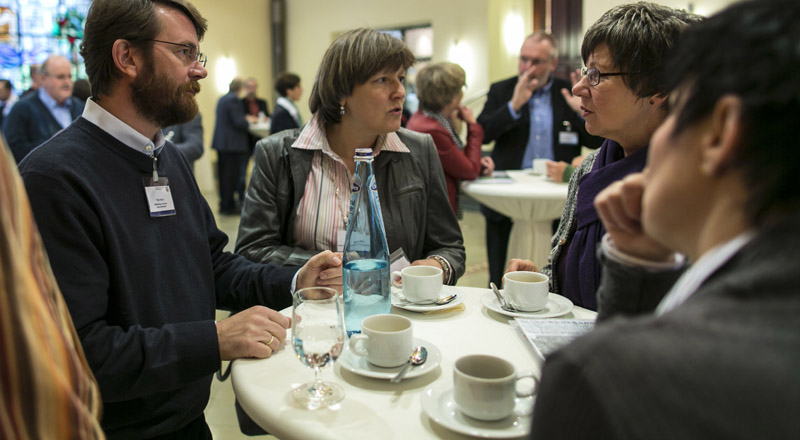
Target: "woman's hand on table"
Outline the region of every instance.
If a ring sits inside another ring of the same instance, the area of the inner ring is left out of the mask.
[[[481,172],[481,176],[491,176],[495,168],[495,165],[492,158],[489,156],[485,156],[480,158]]]
[[[516,271],[529,271],[538,272],[538,269],[533,262],[529,260],[519,259],[510,259],[509,264],[504,273]]]
[[[411,263],[411,266],[419,266],[423,265],[435,267],[443,270],[443,279],[445,275],[445,269],[436,259],[432,258],[416,260]]]
[[[298,272],[297,279],[296,289],[318,286],[334,288],[341,293],[343,280],[342,275],[342,254],[327,250],[319,253],[311,258]]]
[[[271,309],[261,306],[254,306],[216,323],[216,327],[221,360],[231,360],[239,358],[269,358],[273,352],[286,338],[286,329],[291,325],[291,319]]]
[[[563,177],[564,171],[568,165],[566,162],[560,161],[557,162],[553,161],[548,161],[546,164],[546,174],[555,182],[563,182]]]
[[[606,230],[617,249],[629,255],[651,261],[667,261],[673,258],[673,252],[660,244],[647,235],[641,225],[642,200],[644,185],[644,174],[636,173],[610,185],[598,194],[595,199],[594,204],[600,218]]]

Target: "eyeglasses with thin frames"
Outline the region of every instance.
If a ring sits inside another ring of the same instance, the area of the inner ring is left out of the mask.
[[[593,68],[581,68],[581,77],[587,77],[589,85],[594,86],[598,85],[602,77],[611,76],[619,76],[628,74],[628,72],[620,72],[600,73],[597,69]]]
[[[146,41],[150,41],[182,47],[186,48],[180,52],[186,61],[192,63],[196,62],[200,63],[202,67],[205,67],[207,62],[207,57],[205,54],[198,51],[198,48],[191,44],[177,43],[162,40],[154,39],[150,39]]]

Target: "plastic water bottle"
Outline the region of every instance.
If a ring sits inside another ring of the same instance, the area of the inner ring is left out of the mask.
[[[364,318],[372,315],[390,313],[391,307],[389,265],[389,254],[376,183],[372,167],[372,149],[360,148],[355,151],[356,170],[351,192],[349,216],[344,247],[343,264],[343,282],[345,322],[348,335],[361,332],[361,322]]]

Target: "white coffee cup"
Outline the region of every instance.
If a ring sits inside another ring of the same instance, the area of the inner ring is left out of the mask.
[[[392,272],[392,285],[399,288],[402,288],[403,294],[408,301],[416,302],[427,301],[435,301],[441,297],[443,281],[443,270],[437,267],[420,265],[421,266],[409,266],[399,271]],[[401,278],[402,284],[395,283],[396,278]]]
[[[362,333],[351,335],[349,342],[349,346],[352,351],[361,356],[366,356],[368,362],[380,367],[395,367],[401,365],[407,361],[413,351],[412,347],[413,339],[412,322],[404,316],[387,314],[380,314],[371,316],[363,319],[361,325]]]
[[[543,309],[547,304],[549,297],[549,278],[545,275],[537,272],[521,271],[507,272],[503,277],[504,283],[504,297],[511,306],[521,311],[535,311]]]
[[[497,357],[486,355],[470,355],[459,358],[454,364],[454,384],[453,397],[459,411],[468,416],[479,420],[490,421],[503,419],[512,414],[515,404],[515,397],[527,397],[534,394],[538,380],[531,372],[524,372],[517,375],[514,367],[510,362]],[[529,392],[517,392],[517,382],[525,378],[532,378],[534,385]]]
[[[538,158],[533,160],[532,169],[534,174],[546,175],[547,171],[547,164],[550,159]]]

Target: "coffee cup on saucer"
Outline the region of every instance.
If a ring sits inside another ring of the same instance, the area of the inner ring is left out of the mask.
[[[403,294],[408,301],[413,302],[434,301],[440,298],[442,294],[443,278],[443,273],[442,269],[431,266],[419,265],[421,266],[409,266],[399,271],[392,272],[392,285],[402,289]],[[399,285],[396,281],[397,277],[403,282]]]
[[[547,305],[549,297],[549,278],[545,275],[537,272],[527,271],[515,271],[506,273],[503,277],[504,283],[504,295],[505,299],[514,308],[519,311],[530,312],[541,310]]]
[[[401,365],[407,361],[412,352],[413,336],[412,321],[403,316],[388,314],[372,315],[363,319],[361,325],[362,333],[351,335],[349,342],[350,350],[361,356],[365,356],[368,362],[376,366],[389,368]]]
[[[504,359],[487,355],[470,355],[459,358],[454,364],[454,380],[453,399],[459,411],[469,417],[484,421],[493,421],[503,419],[512,414],[514,410],[516,397],[527,397],[535,394],[535,390],[538,380],[531,372],[525,372],[518,375],[513,365]],[[524,378],[532,378],[535,386],[528,392],[517,392],[517,383]]]

